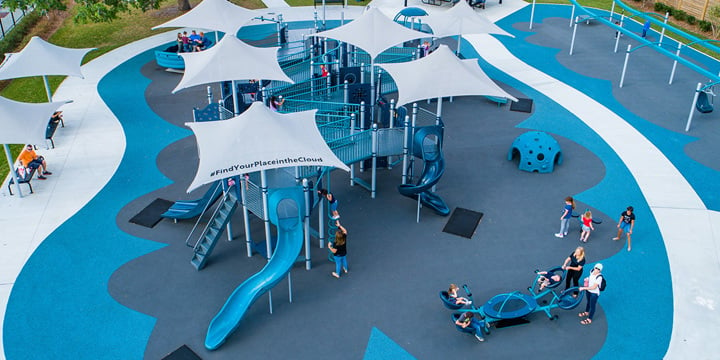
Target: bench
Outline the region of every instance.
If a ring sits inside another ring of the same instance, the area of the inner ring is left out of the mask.
[[[46,130],[45,139],[50,141],[51,144],[53,149],[55,148],[53,137],[56,130],[58,126],[62,121],[61,117],[59,121],[55,121],[52,119],[49,120]],[[64,123],[63,126],[64,128]]]
[[[37,168],[26,168],[25,177],[21,176],[16,169],[15,173],[18,179],[19,185],[24,183],[28,185],[31,194],[33,193],[33,189],[31,184],[31,180],[32,180]],[[8,190],[11,196],[13,193],[11,187],[15,182],[13,176],[8,183]]]

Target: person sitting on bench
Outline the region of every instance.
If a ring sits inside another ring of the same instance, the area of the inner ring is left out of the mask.
[[[38,172],[38,180],[44,180],[46,179],[45,175],[52,175],[52,173],[47,170],[47,165],[45,159],[41,156],[37,155],[33,149],[33,145],[27,145],[25,149],[21,153],[19,156],[19,160],[21,161],[23,166],[27,168],[36,169],[41,168],[42,171]]]
[[[473,302],[466,298],[462,297],[458,297],[457,292],[458,294],[459,287],[455,284],[450,284],[448,291],[448,301],[452,303],[460,305],[460,304],[464,305],[473,304],[471,303]]]
[[[51,120],[57,126],[58,123],[62,123],[64,127],[64,125],[62,113],[62,111],[55,111],[51,117],[50,121]]]

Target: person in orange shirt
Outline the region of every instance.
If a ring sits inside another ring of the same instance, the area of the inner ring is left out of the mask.
[[[38,180],[44,180],[46,179],[45,175],[52,175],[52,173],[47,170],[47,165],[45,159],[41,156],[37,155],[33,149],[33,145],[27,145],[25,149],[21,153],[19,156],[20,161],[21,161],[23,166],[27,168],[36,169],[41,168],[41,172],[38,173]]]

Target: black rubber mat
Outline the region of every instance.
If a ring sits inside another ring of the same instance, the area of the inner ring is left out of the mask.
[[[483,213],[457,207],[452,214],[442,231],[467,238],[472,238],[476,228],[483,216]]]
[[[139,225],[151,228],[153,227],[162,219],[160,215],[169,209],[173,204],[173,202],[168,200],[157,198],[151,203],[141,211],[129,220],[129,222]]]
[[[505,319],[501,320],[494,323],[496,328],[501,328],[514,326],[526,324],[530,322],[529,320],[528,320],[524,317],[519,317],[521,318]]]
[[[161,359],[163,360],[202,360],[197,354],[186,345],[182,346],[166,356]]]
[[[523,112],[530,113],[532,112],[533,105],[533,101],[532,99],[524,98],[520,98],[519,97],[518,102],[511,102],[510,110],[513,111]]]

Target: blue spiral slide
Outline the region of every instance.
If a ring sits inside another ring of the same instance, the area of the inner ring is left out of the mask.
[[[269,200],[269,209],[270,221],[277,226],[278,238],[277,246],[270,260],[262,270],[249,278],[234,290],[218,314],[214,317],[209,326],[205,341],[206,349],[213,350],[218,349],[238,327],[245,313],[256,300],[285,277],[295,262],[303,244],[302,210],[304,206],[303,194],[300,188],[285,188],[272,191]]]
[[[418,129],[414,137],[413,155],[424,159],[424,167],[417,183],[415,184],[405,184],[399,185],[398,190],[402,195],[416,199],[419,197],[422,204],[430,208],[438,214],[444,216],[449,215],[450,209],[441,197],[436,194],[431,192],[431,188],[438,183],[445,170],[445,161],[441,150],[442,126],[429,126]]]

